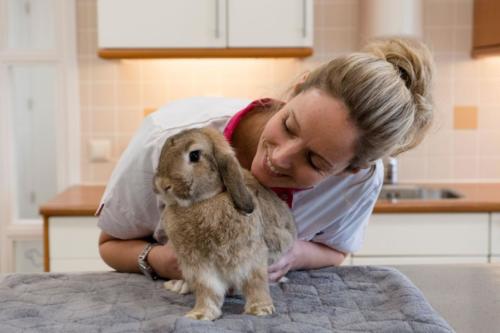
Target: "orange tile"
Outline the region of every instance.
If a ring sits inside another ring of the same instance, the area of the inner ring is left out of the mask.
[[[455,106],[454,111],[454,129],[477,129],[478,125],[478,112],[477,107],[473,106]]]

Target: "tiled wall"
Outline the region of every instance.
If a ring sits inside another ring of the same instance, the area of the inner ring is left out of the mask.
[[[334,57],[357,49],[357,0],[315,0],[315,35],[314,56],[304,60],[292,59],[227,59],[117,60],[101,60],[96,55],[96,0],[77,0],[78,26],[78,50],[80,77],[80,93],[82,121],[82,182],[87,183],[105,183],[124,148],[142,119],[144,109],[159,106],[174,99],[198,95],[218,95],[232,97],[256,98],[266,96],[281,97],[286,89],[302,72]],[[435,90],[435,98],[438,114],[436,123],[431,133],[419,148],[400,156],[400,179],[406,181],[500,181],[500,58],[473,60],[469,57],[472,31],[472,0],[424,0],[425,39],[435,54],[438,68]],[[455,106],[476,106],[478,110],[478,125],[477,129],[459,130],[453,128],[453,110]],[[88,145],[90,139],[106,139],[112,143],[111,162],[90,162]]]

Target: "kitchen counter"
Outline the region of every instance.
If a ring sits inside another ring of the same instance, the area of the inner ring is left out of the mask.
[[[101,198],[105,188],[104,186],[94,186],[76,185],[69,188],[61,193],[40,207],[40,214],[47,217],[50,216],[93,216],[98,208]]]
[[[374,213],[435,213],[446,212],[450,213],[457,212],[491,212],[500,211],[500,183],[460,183],[456,184],[450,183],[419,183],[418,186],[423,186],[431,188],[446,188],[464,195],[460,198],[436,200],[379,200],[375,206]]]
[[[500,264],[471,264],[469,265],[425,265],[393,266],[404,274],[422,291],[426,298],[436,311],[458,332],[492,333],[500,331]]]
[[[433,183],[431,184],[418,184],[436,188],[446,188],[454,190],[464,195],[462,198],[456,199],[430,200],[399,200],[395,201],[387,200],[380,200],[375,204],[374,213],[411,213],[454,212],[496,212],[500,211],[500,183],[489,184],[483,183],[443,184]],[[104,191],[104,186],[72,186],[65,191],[59,194],[53,199],[40,207],[40,212],[44,217],[53,216],[93,216],[97,209],[102,195]]]

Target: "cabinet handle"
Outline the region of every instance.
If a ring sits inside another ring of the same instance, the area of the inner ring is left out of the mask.
[[[219,24],[219,0],[215,0],[215,36],[216,39],[219,39],[220,35]]]
[[[306,38],[307,36],[307,0],[302,0],[303,14],[303,27],[302,32],[303,38]]]

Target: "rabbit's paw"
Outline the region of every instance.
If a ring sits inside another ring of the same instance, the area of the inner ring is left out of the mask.
[[[264,304],[258,303],[256,304],[250,304],[246,306],[245,307],[245,314],[253,315],[258,316],[264,316],[273,314],[275,310],[275,308],[273,304]]]
[[[183,280],[170,280],[164,283],[164,285],[165,289],[181,294],[186,294],[190,292],[190,288],[187,282]]]
[[[184,316],[191,319],[200,320],[207,320],[211,321],[216,319],[221,315],[221,311],[220,310],[216,311],[211,311],[208,309],[193,309]]]

